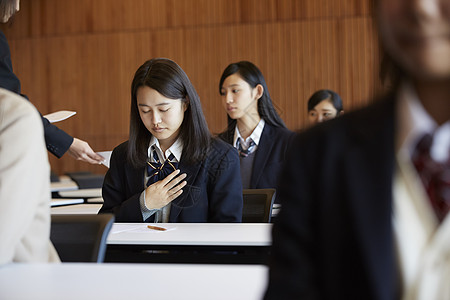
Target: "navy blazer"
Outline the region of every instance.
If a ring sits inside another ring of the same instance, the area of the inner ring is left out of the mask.
[[[11,61],[9,45],[5,36],[1,30],[0,32],[0,87],[6,89],[22,96],[27,99],[28,99],[25,95],[21,94],[21,87],[20,82],[16,75],[14,74]],[[44,128],[44,132],[47,149],[53,154],[59,158],[67,151],[73,142],[73,138],[65,132],[49,122],[48,120],[41,115]]]
[[[229,145],[217,139],[212,139],[211,147],[205,160],[195,165],[185,165],[182,157],[179,167],[181,173],[186,173],[187,184],[183,189],[182,195],[172,201],[169,222],[181,223],[186,222],[242,222],[242,186],[239,168],[239,159],[237,151]],[[104,201],[100,213],[110,212],[115,214],[117,222],[143,222],[139,199],[141,194],[144,190],[144,178],[145,166],[138,168],[133,167],[127,160],[128,141],[116,147],[111,155],[110,168],[105,176],[102,193]]]
[[[372,299],[383,300],[398,299],[397,274],[392,218],[392,188],[395,159],[394,137],[395,133],[395,101],[392,97],[375,103],[369,107],[320,124],[295,137],[280,180],[279,194],[283,205],[273,227],[273,243],[270,261],[270,279],[265,299]]]
[[[250,188],[254,189],[261,188],[276,188],[278,183],[279,175],[285,160],[287,150],[294,135],[294,133],[286,128],[276,127],[266,123],[263,130],[258,147],[255,154],[252,173],[250,181]],[[230,128],[229,131],[221,133],[219,137],[228,143],[233,145],[234,134],[235,128]],[[279,198],[277,194],[275,201],[275,203],[279,203]]]

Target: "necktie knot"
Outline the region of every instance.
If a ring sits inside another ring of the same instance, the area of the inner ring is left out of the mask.
[[[238,149],[240,157],[246,157],[251,153],[252,153],[256,145],[256,144],[251,138],[248,146],[245,150],[242,145],[243,143],[243,139],[241,138],[239,138],[237,142]]]
[[[172,161],[176,158],[171,153],[168,158],[162,163],[161,163],[157,154],[155,150],[153,150],[153,154],[154,162],[147,162],[147,174],[149,178],[147,182],[147,186],[156,182],[163,179],[178,168],[178,163]]]
[[[418,143],[412,157],[413,163],[423,183],[429,197],[431,203],[439,221],[443,220],[450,209],[450,159],[441,163],[433,160],[430,154],[430,150],[433,140],[433,136],[427,133]]]

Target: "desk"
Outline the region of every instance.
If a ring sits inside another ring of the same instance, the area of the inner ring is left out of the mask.
[[[56,207],[52,207],[51,210],[51,214],[97,214],[100,209],[102,205],[103,204],[73,204],[75,205],[71,205]]]
[[[156,225],[167,228],[167,232],[148,229],[146,223],[114,223],[107,240],[108,244],[105,261],[119,262],[141,262],[214,263],[265,264],[271,245],[271,232],[272,224],[268,223],[160,223]]]
[[[97,198],[102,196],[102,188],[91,188],[87,189],[81,189],[73,190],[59,191],[59,193],[60,197],[79,198]]]
[[[248,266],[238,265],[210,265],[148,264],[100,264],[78,263],[66,263],[62,264],[11,264],[0,267],[0,299],[70,299],[142,299],[146,298],[159,299],[239,299],[252,300],[261,299],[267,285],[267,267],[255,265]]]
[[[51,192],[69,191],[76,190],[78,189],[78,185],[75,182],[71,180],[61,180],[63,181],[55,182],[51,182],[50,186],[51,188]]]

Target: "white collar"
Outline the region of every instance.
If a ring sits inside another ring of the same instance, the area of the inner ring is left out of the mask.
[[[161,149],[159,141],[153,135],[152,137],[149,144],[148,151],[148,156],[152,161],[153,159],[151,153],[153,145],[156,149],[156,151],[160,160],[160,161],[164,161],[172,154],[174,155],[177,162],[180,162],[183,148],[182,140],[178,137],[174,144],[165,151],[164,156]]]
[[[405,81],[400,87],[397,97],[398,97],[397,108],[398,130],[396,140],[397,150],[407,153],[410,157],[419,140],[424,134],[435,132],[433,144],[431,147],[431,156],[434,160],[439,161],[445,160],[448,155],[448,151],[450,143],[450,120],[438,127],[434,119],[430,116],[421,103],[415,90],[411,83]]]
[[[247,143],[252,139],[256,145],[258,145],[265,125],[265,123],[264,119],[261,118],[261,119],[251,134],[248,138],[243,141],[246,143]],[[242,136],[241,136],[237,125],[236,124],[235,131],[233,142],[233,146],[235,147],[238,145],[236,145],[239,138],[242,138]]]

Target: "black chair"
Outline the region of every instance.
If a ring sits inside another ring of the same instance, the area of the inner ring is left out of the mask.
[[[72,180],[76,182],[80,189],[102,188],[103,183],[104,179],[104,175],[100,174],[94,174],[90,172],[82,171],[80,172],[72,172],[66,173]]]
[[[267,223],[271,221],[272,208],[275,197],[275,189],[243,189],[243,208],[242,223]]]
[[[62,262],[95,262],[100,263],[104,261],[107,237],[114,221],[114,214],[61,214],[61,215],[51,215],[51,231],[50,238],[58,253]]]

